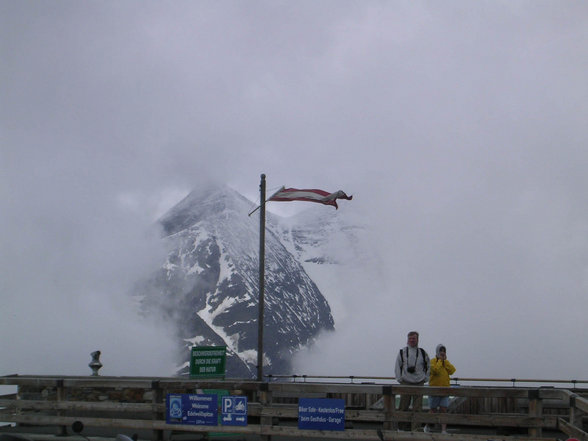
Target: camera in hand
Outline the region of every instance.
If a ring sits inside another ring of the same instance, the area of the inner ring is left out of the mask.
[[[407,371],[412,374],[415,372],[415,367],[413,366],[409,366],[408,368],[407,366]]]

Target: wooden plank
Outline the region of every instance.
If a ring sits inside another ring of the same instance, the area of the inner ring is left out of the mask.
[[[384,411],[360,410],[345,410],[345,417],[346,421],[353,421],[376,422],[382,422],[386,420],[386,415]]]
[[[343,394],[347,393],[364,394],[382,394],[383,386],[379,385],[344,384],[330,383],[269,383],[268,386],[269,390],[273,392],[294,394],[296,395],[308,393],[319,393],[323,394],[330,393]]]
[[[391,388],[391,393],[395,395],[409,394],[414,395],[430,395],[436,393],[446,394],[459,397],[514,398],[527,398],[530,388],[479,388],[453,387],[445,388],[422,386],[415,386],[393,385],[387,387]],[[383,385],[343,384],[321,383],[270,383],[268,386],[270,390],[281,395],[288,394],[291,396],[302,396],[305,394],[335,393],[342,394],[350,393],[357,394],[364,394],[383,395]]]
[[[252,402],[248,402],[247,407],[249,417],[250,416],[260,416],[262,408],[261,404],[259,403]]]
[[[298,438],[332,438],[342,440],[348,439],[367,440],[380,440],[376,429],[347,429],[343,431],[298,430],[297,427],[271,426],[273,427],[262,427],[262,434]],[[433,434],[421,432],[399,432],[395,430],[381,430],[384,440],[411,441],[430,441],[434,440],[447,441],[488,441],[489,435],[477,435],[453,433],[451,434],[443,434],[437,433]],[[541,438],[525,437],[503,436],[491,435],[492,441],[558,441],[554,438]]]
[[[588,399],[584,398],[580,396],[576,396],[575,401],[575,407],[586,413],[588,413]]]
[[[298,407],[288,407],[282,406],[278,407],[274,406],[262,406],[259,415],[261,416],[289,418],[293,418],[298,419]]]
[[[93,411],[130,412],[152,412],[156,411],[161,412],[165,412],[165,404],[135,403],[111,402],[112,401],[101,402],[65,401],[60,402],[54,401],[32,400],[0,400],[0,406],[10,409],[31,410],[46,410]]]
[[[569,436],[579,439],[581,441],[588,441],[588,434],[579,428],[573,425],[561,418],[559,418],[558,422],[559,426],[559,430],[560,430]]]
[[[349,410],[345,410],[345,420],[348,421],[373,422],[383,422],[385,415],[383,411]],[[281,407],[271,406],[265,407],[264,405],[258,415],[265,416],[279,417],[283,418],[296,419],[298,418],[298,406],[279,406]],[[253,415],[250,411],[249,415]]]
[[[553,399],[563,401],[568,399],[569,395],[567,390],[558,389],[551,387],[543,387],[539,388],[539,398],[546,399]]]
[[[166,424],[165,421],[160,421],[129,419],[85,417],[63,417],[36,415],[12,415],[9,421],[24,424],[47,426],[71,425],[76,421],[81,421],[86,427],[119,428],[142,430],[168,430],[192,432],[218,432],[220,427],[225,433],[246,434],[255,434],[260,432],[259,425],[238,426],[208,426],[186,425],[174,425]]]
[[[176,379],[164,379],[160,380],[160,387],[170,390],[173,389],[183,389],[187,390],[206,389],[239,390],[250,391],[255,391],[259,390],[260,384],[259,382],[244,381],[216,380],[210,380],[206,381],[200,380]]]
[[[376,429],[347,429],[343,431],[304,430],[300,430],[295,426],[273,426],[269,427],[262,427],[261,430],[262,435],[273,436],[281,436],[299,439],[306,438],[317,438],[345,440],[349,439],[358,440],[379,440],[379,439]]]
[[[422,424],[443,423],[457,425],[491,427],[526,427],[540,425],[544,428],[551,428],[555,429],[557,425],[557,416],[531,417],[523,414],[515,415],[498,414],[486,415],[455,414],[449,413],[429,413],[423,412],[417,413],[396,411],[394,415],[398,421],[414,421]]]
[[[38,441],[63,441],[64,437],[59,435],[53,434],[33,432],[24,432],[19,430],[18,432],[10,432],[16,434],[17,434],[31,440]],[[66,439],[69,441],[113,441],[113,437],[109,437],[95,436],[88,437],[79,435],[68,434]]]
[[[557,395],[562,401],[566,401],[568,405],[570,401],[574,400],[575,407],[585,413],[588,413],[588,399],[579,394],[569,390],[557,390]]]

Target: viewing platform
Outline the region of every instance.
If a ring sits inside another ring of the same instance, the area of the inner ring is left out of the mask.
[[[588,390],[586,381],[510,379],[453,378],[451,388],[399,385],[391,377],[270,376],[263,382],[237,379],[209,380],[172,377],[44,376],[24,375],[0,376],[0,386],[13,386],[14,392],[0,396],[0,441],[32,440],[37,441],[101,441],[118,437],[118,441],[126,441],[135,433],[139,440],[165,441],[183,441],[205,439],[264,440],[329,439],[439,441],[536,440],[556,441],[571,438],[588,441]],[[169,423],[168,394],[209,394],[241,398],[246,405],[246,425],[219,425],[210,425]],[[311,400],[332,399],[341,404],[344,425],[335,429],[309,429],[300,422],[301,399]],[[397,410],[397,398],[403,394],[428,396],[437,393],[451,396],[449,411],[445,414],[429,413],[426,404],[422,412],[402,412]],[[448,424],[448,433],[415,431],[398,431],[398,423],[412,423],[414,427],[433,426],[443,423]]]

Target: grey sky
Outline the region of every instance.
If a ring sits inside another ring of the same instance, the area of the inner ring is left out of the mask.
[[[340,209],[358,211],[372,226],[383,271],[381,280],[370,280],[371,302],[357,302],[357,315],[339,323],[340,337],[327,345],[322,355],[367,339],[384,355],[375,362],[381,375],[412,327],[421,330],[426,348],[445,342],[462,376],[585,377],[588,349],[585,343],[588,276],[588,3],[577,1],[388,1],[220,1],[0,1],[0,303],[2,308],[0,373],[86,373],[90,352],[101,347],[113,374],[160,373],[166,369],[166,326],[140,324],[122,295],[144,266],[157,260],[161,250],[146,230],[155,217],[198,184],[212,178],[257,199],[260,172],[267,173],[269,190],[281,185],[343,190],[355,197]],[[282,213],[297,208],[278,206]]]

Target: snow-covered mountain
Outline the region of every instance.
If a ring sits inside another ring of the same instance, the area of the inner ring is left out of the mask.
[[[229,187],[214,187],[195,190],[163,216],[160,221],[169,250],[167,260],[153,276],[141,283],[137,291],[145,313],[156,315],[173,324],[177,331],[179,372],[188,373],[189,348],[195,345],[227,345],[227,377],[255,377],[257,361],[259,244],[259,216],[247,216],[254,204]],[[329,304],[303,266],[314,267],[326,263],[336,263],[339,254],[333,236],[343,235],[348,244],[354,227],[340,223],[330,207],[319,206],[330,210],[328,220],[317,218],[318,211],[308,219],[303,212],[296,218],[282,219],[267,212],[265,254],[265,287],[264,374],[289,374],[293,354],[312,343],[322,331],[333,331],[334,323]]]

